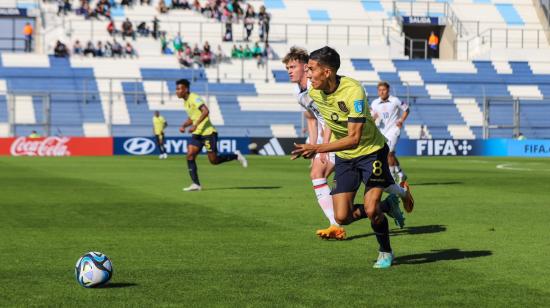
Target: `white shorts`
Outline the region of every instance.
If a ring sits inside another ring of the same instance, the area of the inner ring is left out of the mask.
[[[389,149],[390,152],[395,152],[398,140],[399,140],[400,132],[400,128],[396,127],[392,127],[394,128],[391,128],[387,131],[383,133],[386,139]]]
[[[328,155],[329,160],[334,166],[335,162],[335,153],[333,152],[327,153]],[[318,153],[317,155],[316,153],[315,159],[320,159],[320,153]]]

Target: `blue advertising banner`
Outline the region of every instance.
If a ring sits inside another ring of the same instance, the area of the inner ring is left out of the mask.
[[[466,140],[440,139],[430,139],[410,140],[404,139],[399,141],[396,151],[398,156],[504,156],[527,157],[550,157],[550,140],[524,140],[520,141],[511,139]]]
[[[158,155],[160,152],[153,137],[114,137],[114,155]],[[244,154],[249,154],[248,146],[251,140],[247,137],[227,138],[218,138],[218,151],[221,153],[230,153],[239,150]],[[169,154],[187,154],[187,145],[191,137],[166,137],[164,144],[168,155]],[[206,153],[206,151],[203,147],[202,153]]]

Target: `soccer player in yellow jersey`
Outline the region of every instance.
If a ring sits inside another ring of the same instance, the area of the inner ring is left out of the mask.
[[[164,144],[164,131],[167,126],[167,123],[164,117],[160,115],[159,111],[155,111],[153,119],[153,129],[156,141],[160,152],[159,159],[166,159],[168,156],[165,149]]]
[[[376,126],[369,112],[366,96],[360,83],[348,77],[338,76],[337,71],[340,66],[340,58],[337,52],[329,47],[324,47],[311,53],[308,63],[308,77],[311,82],[310,96],[315,102],[327,125],[332,130],[332,138],[330,143],[318,144],[297,144],[293,154],[310,158],[319,153],[336,152],[335,171],[335,179],[336,185],[332,191],[334,212],[336,221],[341,225],[345,225],[359,219],[368,217],[371,221],[371,226],[375,233],[380,247],[378,259],[374,265],[375,268],[387,268],[391,266],[393,259],[393,252],[390,244],[388,220],[382,212],[390,212],[390,207],[395,208],[395,202],[380,202],[384,189],[395,183],[390,173],[387,160],[388,150],[385,139]],[[366,186],[363,207],[353,207],[353,200],[362,182]],[[408,191],[408,198],[405,203],[405,208],[408,212],[412,211],[412,197]]]
[[[238,150],[234,153],[225,155],[218,155],[217,150],[217,132],[215,128],[212,124],[209,117],[209,110],[204,101],[200,96],[194,93],[190,92],[190,82],[186,79],[181,79],[176,82],[176,93],[177,97],[184,100],[184,108],[189,118],[183,123],[179,130],[182,134],[189,128],[187,131],[192,134],[191,140],[187,146],[187,162],[192,183],[189,187],[182,189],[185,191],[198,191],[202,190],[197,171],[196,158],[204,146],[207,152],[208,158],[211,164],[216,165],[237,159],[246,169],[248,163],[245,157]]]

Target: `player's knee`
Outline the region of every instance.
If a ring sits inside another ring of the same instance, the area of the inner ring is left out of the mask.
[[[188,151],[187,156],[187,160],[195,160],[196,156],[194,153],[189,153]]]
[[[324,173],[316,168],[317,169],[312,169],[310,172],[310,178],[312,179],[316,179],[325,178]]]
[[[370,207],[366,209],[366,210],[367,215],[371,221],[375,219],[376,219],[377,213],[376,208],[374,207]]]

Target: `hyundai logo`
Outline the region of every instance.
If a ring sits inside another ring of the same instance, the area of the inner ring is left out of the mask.
[[[135,137],[137,138],[132,138],[125,141],[123,146],[126,151],[131,154],[136,155],[146,155],[152,153],[155,149],[155,144],[152,140],[145,138],[139,137]]]

